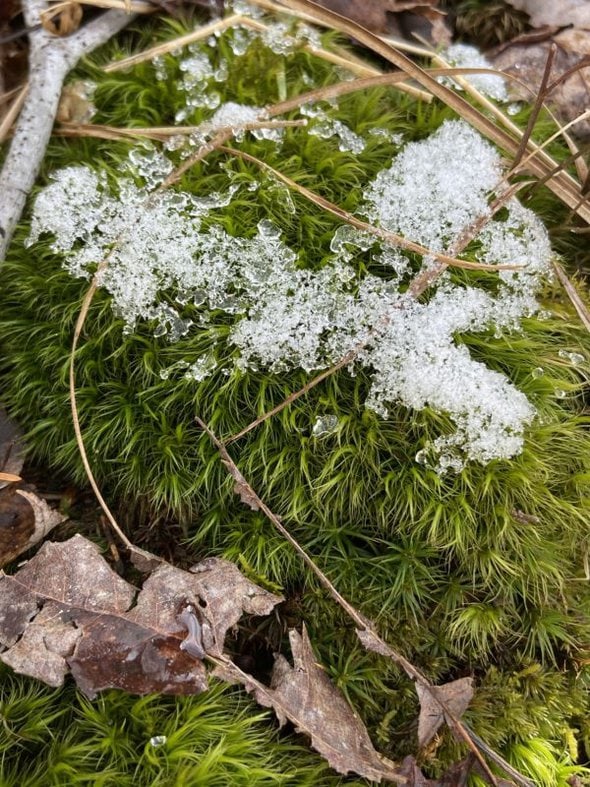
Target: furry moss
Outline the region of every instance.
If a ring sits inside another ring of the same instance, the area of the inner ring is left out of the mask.
[[[71,685],[56,690],[4,671],[0,688],[0,756],[2,760],[0,783],[3,787],[51,787],[59,785],[82,785],[106,787],[192,785],[223,787],[230,785],[334,785],[344,784],[320,758],[277,732],[269,722],[269,716],[237,691],[215,683],[206,694],[185,698],[150,696],[136,698],[117,691],[105,692],[92,703],[75,691]]]
[[[473,356],[509,376],[540,411],[520,456],[441,477],[414,461],[418,450],[451,427],[445,415],[396,406],[385,421],[363,407],[370,383],[369,374],[341,371],[230,447],[244,474],[346,596],[376,620],[383,635],[438,682],[474,673],[480,690],[466,717],[476,732],[541,784],[564,785],[573,764],[587,752],[589,601],[585,570],[590,469],[590,440],[582,396],[588,365],[573,366],[559,351],[589,352],[588,339],[556,291],[546,290],[546,314],[526,320],[522,334],[461,336]],[[102,292],[93,300],[77,356],[77,397],[83,436],[94,471],[109,499],[119,502],[131,536],[149,521],[180,522],[197,558],[214,552],[235,561],[254,578],[281,587],[288,597],[281,620],[292,625],[305,620],[327,670],[365,718],[384,752],[395,758],[414,750],[417,704],[414,688],[395,668],[360,650],[342,615],[316,586],[292,551],[261,515],[241,507],[214,448],[193,422],[197,413],[222,437],[230,436],[307,382],[305,373],[218,372],[200,383],[184,380],[173,364],[214,349],[222,359],[235,351],[224,340],[231,326],[224,314],[173,344],[153,337],[153,325],[143,324],[127,337]],[[0,365],[4,402],[28,431],[28,444],[34,456],[84,482],[70,417],[67,377],[73,328],[88,284],[67,274],[46,239],[25,250],[26,219],[5,262],[0,300]],[[392,90],[380,88],[343,97],[332,114],[368,140],[360,155],[340,151],[335,143],[289,128],[281,148],[248,137],[239,146],[351,212],[360,204],[362,189],[399,149],[395,143],[367,133],[374,125],[403,132],[406,140],[425,138],[451,113],[435,102],[426,107]],[[215,210],[205,222],[219,222],[230,234],[252,235],[259,220],[267,217],[280,226],[284,242],[302,251],[301,263],[318,269],[326,259],[337,221],[244,162],[215,153],[185,175],[179,187],[199,195],[227,189],[228,183],[260,183],[255,199],[241,188],[228,209]],[[232,55],[230,31],[218,40],[217,55],[230,61],[222,99],[263,106],[277,101],[284,74],[290,97],[338,80],[333,68],[300,50],[286,59],[257,44],[240,57]],[[126,126],[170,125],[184,100],[176,85],[177,61],[166,55],[169,81],[156,81],[151,63],[108,76],[89,63],[80,74],[97,80],[97,122]],[[53,139],[40,183],[56,168],[86,161],[115,177],[129,149],[128,143]],[[424,756],[425,766],[437,774],[459,754],[446,733]],[[111,763],[124,774],[134,765],[147,784],[158,772],[149,757],[138,762],[124,752]],[[257,766],[288,780],[266,749],[281,746],[270,735]],[[311,433],[317,417],[336,414],[337,430],[320,438]],[[550,221],[561,214],[552,198],[537,197],[538,211]],[[360,272],[376,270],[368,254],[359,251],[353,261]],[[136,699],[108,696],[98,708],[112,702],[133,709]],[[79,741],[63,708],[63,729]],[[198,108],[188,122],[199,123],[206,115]],[[163,704],[172,712],[174,700],[139,700]],[[267,631],[279,645],[282,631]],[[181,710],[204,701],[181,701]]]

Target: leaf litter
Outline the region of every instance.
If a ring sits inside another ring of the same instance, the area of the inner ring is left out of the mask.
[[[0,408],[0,568],[9,563],[43,539],[51,530],[66,519],[60,512],[53,509],[31,489],[22,484],[20,475],[24,462],[24,445],[22,433],[14,421],[8,418],[4,410]]]
[[[62,685],[67,674],[71,674],[80,690],[91,699],[104,689],[117,688],[135,694],[160,693],[176,695],[196,694],[207,690],[209,673],[205,663],[207,659],[217,665],[212,676],[244,685],[262,706],[274,709],[281,726],[288,721],[311,738],[312,744],[337,772],[345,774],[351,771],[375,781],[405,782],[396,765],[375,751],[363,723],[317,662],[307,632],[289,631],[294,666],[281,654],[276,655],[270,688],[238,668],[222,650],[227,632],[235,627],[243,614],[266,616],[284,599],[248,581],[232,563],[218,558],[207,558],[187,572],[161,562],[144,581],[139,591],[112,570],[95,544],[78,534],[63,543],[47,542],[32,559],[12,575],[0,575],[0,659],[15,670],[54,686]]]

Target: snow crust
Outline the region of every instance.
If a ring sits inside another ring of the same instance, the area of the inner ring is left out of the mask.
[[[523,270],[495,273],[491,289],[454,283],[447,274],[439,278],[426,299],[419,302],[407,295],[407,280],[433,263],[427,258],[419,262],[345,225],[339,229],[332,240],[332,259],[319,270],[306,270],[297,265],[297,253],[283,242],[280,229],[267,220],[261,220],[253,237],[233,237],[214,223],[204,230],[201,218],[213,209],[229,205],[237,187],[203,197],[156,188],[172,169],[172,162],[155,148],[143,147],[131,152],[127,174],[110,186],[106,176],[81,165],[57,171],[35,200],[29,244],[48,233],[72,276],[89,276],[101,260],[109,259],[99,283],[112,295],[114,311],[125,321],[127,331],[133,331],[140,320],[154,321],[154,334],[176,340],[196,325],[208,325],[219,312],[234,316],[229,341],[235,347],[234,362],[241,370],[263,369],[272,374],[299,367],[311,373],[333,364],[355,347],[359,352],[349,371],[365,368],[373,380],[366,405],[385,417],[396,402],[418,410],[428,408],[449,415],[456,431],[442,435],[416,457],[440,471],[459,471],[469,459],[480,462],[515,456],[522,450],[525,429],[536,413],[532,405],[507,377],[472,359],[459,337],[462,333],[518,329],[521,318],[537,311],[536,292],[549,269],[550,249],[547,234],[534,214],[512,199],[502,220],[491,220],[477,237],[477,258],[483,263],[517,263]],[[489,194],[501,177],[500,155],[463,121],[447,121],[428,139],[407,144],[393,162],[366,187],[363,211],[373,222],[437,250],[447,250],[476,219],[489,214]],[[214,349],[203,357],[186,359],[185,374],[198,382],[219,369]],[[354,254],[367,255],[387,273],[358,275],[354,263]]]

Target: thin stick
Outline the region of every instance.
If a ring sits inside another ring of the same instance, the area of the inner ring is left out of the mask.
[[[212,151],[218,149],[233,136],[233,129],[227,129],[217,133],[211,140],[200,147],[193,155],[188,158],[162,182],[158,190],[167,188],[180,180],[183,174],[191,168],[196,163],[204,158]]]
[[[226,446],[198,415],[195,419],[198,425],[204,430],[218,450],[222,462],[235,482],[235,491],[250,504],[255,504],[271,522],[277,530],[293,548],[331,596],[355,624],[359,638],[365,648],[387,656],[401,667],[407,675],[423,687],[441,708],[449,725],[468,746],[484,770],[492,785],[498,785],[497,779],[491,771],[480,751],[477,743],[463,723],[457,718],[434,686],[420,670],[383,640],[377,632],[373,623],[359,612],[339,591],[283,524],[279,517],[268,507],[245,478],[229,454]],[[534,787],[532,782],[505,764],[523,787]],[[504,767],[504,762],[500,755],[496,755],[496,763]]]
[[[553,268],[560,282],[564,288],[568,296],[586,329],[590,332],[590,313],[585,303],[580,296],[572,283],[559,263],[552,261]]]
[[[17,96],[26,85],[26,82],[20,85],[9,90],[5,92],[0,95],[0,106],[11,101],[15,96]]]
[[[123,10],[127,13],[152,14],[157,11],[157,7],[148,2],[142,2],[142,0],[64,0],[61,2],[57,2],[49,7],[41,16],[45,19],[51,19],[65,10],[74,4],[83,5],[105,9],[118,10]]]
[[[488,271],[507,270],[519,270],[522,266],[513,264],[501,265],[489,265],[469,262],[430,249],[392,232],[365,222],[312,191],[294,181],[279,171],[254,156],[239,150],[221,145],[218,149],[229,154],[253,163],[268,172],[307,199],[343,221],[358,229],[373,235],[390,244],[424,256],[431,256],[450,266],[471,270],[484,270]]]
[[[512,163],[511,170],[515,171],[522,159],[545,99],[547,91],[547,87],[557,48],[555,43],[552,42],[549,49],[542,78],[528,122],[516,152]]]
[[[322,87],[294,97],[268,107],[267,112],[272,117],[298,108],[303,104],[315,101],[327,100],[358,91],[377,86],[385,86],[400,89],[400,84],[407,80],[407,76],[401,69],[383,74],[377,74]],[[479,74],[498,73],[491,69],[475,68],[433,68],[425,71],[434,76],[449,76],[465,74]],[[428,102],[432,102],[432,95],[425,93],[420,98]]]
[[[589,118],[590,116],[590,108],[588,108],[578,116],[563,126],[560,127],[556,132],[546,139],[524,158],[520,162],[520,166],[524,169],[532,158],[538,155],[538,152],[542,150],[558,138],[563,135],[573,126],[580,122]],[[513,163],[511,170],[508,174],[507,177],[515,172],[517,165]],[[579,151],[577,155],[581,155]]]
[[[134,546],[121,529],[103,497],[94,477],[86,452],[80,426],[76,399],[75,376],[75,355],[80,335],[93,298],[97,288],[97,277],[107,266],[109,260],[105,259],[99,265],[88,290],[84,298],[80,312],[78,316],[75,328],[70,357],[69,372],[69,386],[70,400],[74,430],[79,451],[86,474],[96,497],[105,515],[113,529],[127,548],[131,550]]]
[[[266,27],[239,14],[234,14],[223,19],[212,22],[189,33],[153,47],[142,52],[114,62],[104,67],[105,73],[111,73],[123,70],[171,52],[177,49],[207,38],[212,35],[223,31],[232,26],[244,25],[258,29]]]
[[[90,124],[62,123],[54,132],[57,136],[74,137],[91,137],[117,141],[123,141],[138,138],[144,138],[156,141],[164,141],[173,136],[187,136],[206,130],[206,124],[195,126],[161,127],[129,128]],[[250,131],[260,129],[277,129],[293,127],[302,127],[307,125],[307,118],[294,120],[276,120],[256,121],[230,126],[219,127],[219,131]]]

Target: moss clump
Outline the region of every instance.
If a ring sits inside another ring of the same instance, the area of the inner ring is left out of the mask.
[[[311,754],[306,748],[278,735],[269,722],[268,715],[235,691],[216,684],[205,694],[187,698],[147,697],[135,698],[118,691],[108,691],[91,703],[70,687],[56,690],[3,671],[0,704],[3,723],[0,732],[3,787],[49,787],[55,785],[147,786],[180,784],[223,785],[337,785],[342,783],[319,757]]]
[[[394,405],[385,420],[363,406],[372,381],[368,370],[342,370],[231,446],[241,470],[346,596],[377,621],[382,634],[438,682],[473,672],[481,687],[467,718],[473,729],[541,784],[564,784],[577,757],[572,742],[588,736],[583,720],[588,715],[586,661],[590,630],[587,583],[583,582],[587,535],[590,445],[582,391],[588,365],[572,361],[572,353],[588,352],[588,339],[557,293],[546,290],[546,313],[525,319],[519,332],[465,334],[457,338],[475,359],[508,376],[538,409],[521,454],[510,460],[466,464],[457,474],[439,475],[415,456],[452,427],[447,415]],[[283,614],[290,624],[305,620],[328,671],[358,708],[388,754],[397,757],[413,750],[417,704],[413,685],[393,668],[360,651],[342,618],[264,517],[241,506],[209,440],[195,425],[196,414],[223,438],[234,434],[310,380],[302,370],[243,370],[229,363],[237,353],[228,340],[234,318],[220,310],[175,343],[154,335],[155,323],[141,322],[127,335],[106,294],[100,291],[92,303],[77,356],[77,399],[83,435],[93,469],[107,494],[120,502],[131,531],[148,518],[180,521],[196,554],[221,554],[283,589],[289,599]],[[29,429],[28,443],[35,456],[85,480],[73,434],[66,387],[73,329],[88,282],[70,276],[47,236],[25,249],[26,220],[5,264],[0,305],[0,356],[4,399],[12,414]],[[339,149],[338,137],[321,138],[298,128],[285,129],[282,145],[246,136],[239,147],[353,213],[361,205],[363,188],[392,160],[402,142],[368,132],[375,127],[404,134],[404,141],[427,138],[450,114],[446,106],[422,104],[389,88],[347,94],[328,114],[365,139],[364,149],[356,153]],[[203,218],[204,229],[217,224],[232,236],[252,237],[263,219],[276,223],[286,244],[299,250],[298,267],[320,271],[328,260],[337,220],[245,162],[217,152],[185,174],[178,188],[200,198],[239,185],[230,206],[216,208]],[[287,58],[256,41],[243,52],[235,31],[228,31],[209,54],[213,69],[225,68],[228,76],[214,86],[222,101],[263,107],[280,99],[285,84],[290,97],[337,80],[333,68],[299,47]],[[114,125],[170,125],[187,104],[177,58],[168,55],[160,65],[143,64],[126,73],[106,75],[97,67],[85,67],[97,83],[98,121]],[[83,161],[98,166],[115,183],[129,151],[128,143],[52,140],[42,179],[56,169]],[[444,735],[436,749],[425,754],[425,766],[437,774],[458,755],[455,744]],[[388,275],[369,249],[355,248],[349,257],[359,274]],[[183,365],[212,352],[220,366],[201,381],[185,378]],[[495,286],[489,274],[451,273],[454,284],[480,279],[491,290]],[[185,120],[193,125],[209,118],[212,110],[197,106]],[[155,778],[148,757],[139,763],[139,779]],[[335,426],[318,435],[313,426],[328,415]],[[189,306],[186,313],[197,325],[202,313]]]

